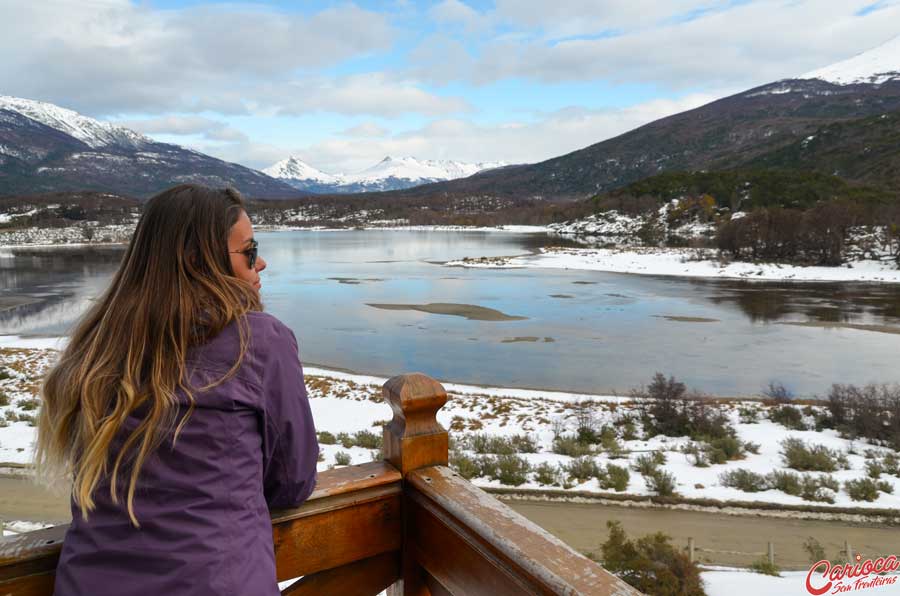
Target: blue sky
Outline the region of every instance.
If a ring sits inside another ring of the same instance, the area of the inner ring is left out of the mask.
[[[0,93],[48,101],[99,118],[123,123],[155,138],[184,145],[254,167],[263,167],[292,154],[328,172],[361,170],[388,155],[471,161],[535,162],[581,148],[654,120],[766,82],[798,75],[864,51],[900,34],[900,9],[896,0],[565,0],[289,2],[269,1],[221,2],[190,0],[46,0],[38,3],[0,0],[0,19],[16,25],[1,38]]]

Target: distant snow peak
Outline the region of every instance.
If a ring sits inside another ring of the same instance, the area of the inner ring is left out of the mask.
[[[472,163],[450,160],[420,160],[414,157],[395,157],[388,155],[372,166],[359,172],[351,174],[329,174],[318,169],[293,156],[264,169],[264,173],[282,180],[297,187],[322,192],[356,192],[394,190],[434,182],[450,180],[466,177],[485,170],[508,165],[504,162],[486,162]]]
[[[81,141],[92,148],[120,147],[131,149],[139,149],[144,146],[153,143],[151,139],[129,129],[106,122],[102,122],[82,115],[74,111],[50,103],[10,96],[0,95],[0,108],[21,114],[44,125],[67,134]]]
[[[269,167],[262,170],[263,173],[273,177],[288,180],[307,180],[322,184],[340,184],[343,178],[341,175],[334,175],[321,171],[298,158],[294,156],[289,157],[276,163]]]
[[[850,58],[807,73],[797,78],[804,79],[818,79],[840,85],[861,84],[875,84],[879,85],[892,80],[900,80],[900,35],[879,46]]]

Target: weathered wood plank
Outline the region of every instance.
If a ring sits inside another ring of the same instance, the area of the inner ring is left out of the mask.
[[[420,565],[452,594],[548,594],[622,596],[640,594],[639,592],[514,511],[443,466],[435,466],[414,471],[407,475],[407,501],[406,548],[412,548]]]
[[[375,596],[399,579],[400,569],[400,551],[392,551],[332,569],[305,576],[281,592],[285,596],[316,596],[324,594],[332,594],[344,596]]]
[[[271,512],[279,580],[288,579],[341,565],[400,548],[402,522],[400,512],[401,490],[400,473],[385,461],[325,471],[319,475],[317,486],[310,499],[298,508]],[[68,524],[0,539],[0,596],[7,593],[43,595],[51,593],[54,573]]]
[[[336,506],[323,501],[320,508],[312,506],[306,509],[303,516],[273,526],[277,573],[278,580],[281,581],[333,568],[382,553],[400,549],[402,537],[401,492],[398,482],[394,490],[386,491],[384,487],[364,490],[337,498],[353,497],[365,493],[377,493],[374,497]]]

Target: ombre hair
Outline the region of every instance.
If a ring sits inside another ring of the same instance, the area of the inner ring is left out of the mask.
[[[168,435],[174,443],[195,407],[194,388],[188,386],[186,358],[189,349],[213,338],[227,325],[236,320],[240,338],[240,356],[225,376],[198,390],[206,390],[233,375],[240,366],[250,334],[245,312],[262,310],[258,294],[250,284],[234,276],[228,250],[228,235],[245,208],[241,195],[232,189],[216,190],[194,185],[181,185],[155,195],[146,204],[124,257],[108,289],[78,322],[64,351],[43,382],[36,450],[38,475],[46,481],[72,480],[72,495],[84,518],[95,508],[94,493],[102,479],[109,481],[111,500],[118,505],[126,477],[125,504],[133,526],[139,527],[132,502],[142,465]],[[131,415],[140,423],[125,435],[121,449],[112,454],[113,441]],[[190,406],[176,423],[178,389],[184,393]]]

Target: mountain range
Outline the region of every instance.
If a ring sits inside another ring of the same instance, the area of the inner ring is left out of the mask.
[[[386,157],[376,164],[360,172],[349,174],[330,174],[317,169],[295,156],[291,156],[261,171],[296,188],[316,193],[354,193],[403,189],[434,182],[464,178],[482,171],[508,166],[506,162],[487,162],[471,163],[449,160],[419,160],[413,157]]]
[[[468,178],[422,186],[398,192],[400,197],[495,197],[522,200],[571,200],[590,197],[663,172],[736,169],[780,160],[770,154],[794,151],[793,166],[829,172],[836,158],[849,165],[836,172],[850,181],[886,186],[890,183],[864,166],[876,157],[874,148],[850,138],[872,134],[873,120],[900,109],[900,36],[866,53],[796,77],[766,84],[654,122],[574,152],[534,164],[518,165],[481,173]],[[878,160],[890,163],[880,171],[896,180],[900,159],[900,146],[888,136],[879,147]],[[843,155],[833,155],[826,160],[821,148],[827,137],[841,129]],[[885,126],[895,120],[881,121]],[[821,130],[829,135],[816,136]]]
[[[496,209],[519,203],[569,201],[591,197],[665,172],[734,171],[749,168],[790,168],[838,176],[848,183],[895,191],[900,180],[900,143],[896,134],[900,104],[900,36],[872,50],[830,66],[754,88],[654,122],[571,153],[533,164],[467,163],[387,157],[373,167],[352,175],[325,173],[292,156],[260,172],[175,145],[160,143],[122,127],[97,121],[51,104],[0,96],[0,194],[28,194],[66,190],[99,190],[144,197],[175,183],[189,181],[221,186],[228,183],[257,198],[292,198],[312,192],[345,194],[373,191],[364,200],[458,203],[467,211]]]
[[[50,103],[0,95],[0,195],[27,195],[52,192],[89,190],[115,193],[138,197],[147,197],[176,184],[190,182],[216,186],[233,186],[247,195],[260,198],[295,197],[306,193],[251,168],[228,162],[177,145],[157,142],[127,128],[96,120]]]

